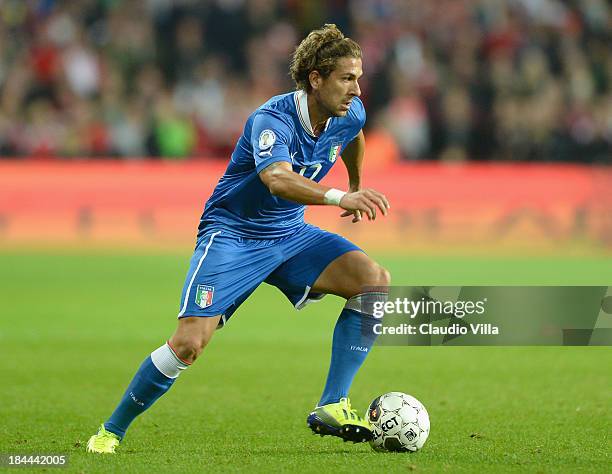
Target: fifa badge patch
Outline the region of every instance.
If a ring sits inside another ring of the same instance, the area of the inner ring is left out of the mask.
[[[330,149],[329,155],[328,158],[330,162],[334,163],[339,155],[340,153],[341,148],[342,144],[341,142],[335,142],[337,143],[333,143]]]
[[[258,153],[261,157],[266,155],[271,156],[272,154],[272,148],[276,140],[276,136],[274,132],[270,129],[266,129],[261,132],[259,139],[259,146],[260,152]]]
[[[203,309],[207,307],[211,306],[213,301],[214,287],[210,286],[202,285],[198,285],[196,291],[195,302],[199,307]]]

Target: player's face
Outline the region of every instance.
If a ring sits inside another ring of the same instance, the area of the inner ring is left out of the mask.
[[[319,106],[330,116],[345,116],[350,108],[352,99],[361,95],[361,91],[358,82],[363,73],[361,59],[350,57],[345,57],[338,60],[336,67],[327,78],[320,77],[316,84],[317,88],[313,90]]]

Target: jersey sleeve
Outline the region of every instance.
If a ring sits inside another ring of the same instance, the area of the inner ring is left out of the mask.
[[[291,163],[289,149],[292,133],[290,126],[279,117],[270,113],[262,112],[254,118],[251,135],[251,143],[257,172],[260,172],[272,163],[280,161],[286,161]]]
[[[365,124],[366,120],[366,115],[365,108],[361,100],[357,97],[355,97],[352,102],[351,107],[349,111],[349,115],[351,119],[350,141],[352,141],[359,133]]]

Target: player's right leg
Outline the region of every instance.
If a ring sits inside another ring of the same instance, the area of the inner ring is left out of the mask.
[[[124,394],[119,404],[111,416],[88,442],[87,450],[91,452],[112,453],[124,435],[130,423],[170,388],[179,374],[195,360],[208,342],[217,327],[223,325],[237,308],[282,260],[282,254],[275,249],[273,241],[239,239],[218,231],[209,231],[200,240],[193,255],[182,293],[178,327],[175,333],[166,344],[157,349],[143,362]]]
[[[209,342],[220,320],[220,316],[212,317],[190,317],[179,319],[177,330],[169,341],[151,353],[143,362],[136,373],[111,416],[89,440],[87,444],[87,451],[95,453],[114,453],[130,424],[135,418],[146,410],[159,398],[169,390],[180,373],[191,365]]]

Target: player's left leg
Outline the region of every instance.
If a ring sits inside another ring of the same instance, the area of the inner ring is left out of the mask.
[[[333,294],[344,297],[347,301],[338,319],[334,330],[330,368],[325,386],[318,406],[336,403],[347,396],[353,380],[375,341],[376,337],[373,327],[378,321],[370,313],[372,301],[386,300],[390,277],[389,272],[361,251],[351,251],[338,257],[323,271],[314,284],[311,293]],[[366,298],[370,304],[363,304]]]
[[[376,339],[376,335],[373,328],[377,321],[370,312],[372,302],[386,300],[390,277],[389,272],[361,251],[351,251],[340,256],[330,263],[317,279],[311,291],[315,293],[334,294],[346,298],[346,303],[338,319],[333,333],[331,362],[324,390],[315,410],[309,415],[307,421],[313,432],[338,436],[346,440],[357,442],[371,439],[372,433],[368,422],[352,409],[348,396],[350,387],[357,372],[364,362]],[[367,298],[369,304],[363,304]]]
[[[373,327],[377,320],[370,313],[371,304],[363,304],[364,299],[370,302],[386,299],[390,276],[388,272],[354,245],[340,236],[310,226],[288,242],[294,255],[273,272],[266,281],[282,290],[298,309],[311,300],[318,299],[325,294],[333,294],[346,298],[347,302],[338,319],[333,335],[331,364],[323,394],[315,410],[307,419],[312,430],[322,435],[329,434],[353,441],[365,441],[371,437],[369,424],[351,409],[348,394],[353,378],[364,361],[375,340]]]

